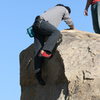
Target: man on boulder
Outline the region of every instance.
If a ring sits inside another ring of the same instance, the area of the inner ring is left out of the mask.
[[[35,69],[36,77],[41,85],[45,85],[45,83],[43,79],[42,80],[41,71],[42,64],[44,60],[44,58],[48,58],[48,59],[52,57],[53,56],[52,52],[55,46],[61,35],[60,31],[57,28],[60,23],[62,20],[66,22],[65,23],[71,28],[69,29],[74,29],[74,25],[71,18],[70,17],[71,9],[67,6],[61,5],[63,4],[57,4],[57,5],[49,9],[42,14],[36,17],[35,20],[35,21],[32,26],[33,28],[34,34],[35,32],[34,39],[34,48],[35,54],[34,61]]]

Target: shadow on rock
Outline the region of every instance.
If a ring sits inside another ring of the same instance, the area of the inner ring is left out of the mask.
[[[33,55],[34,47],[32,44],[30,47],[25,50],[21,52],[20,57],[20,77],[21,93],[21,100],[67,100],[67,97],[69,93],[68,92],[68,81],[66,77],[65,78],[64,67],[63,61],[61,57],[61,56],[58,51],[55,52],[53,57],[51,59],[47,60],[46,59],[42,67],[42,76],[46,83],[46,85],[45,86],[41,86],[38,82],[34,75],[35,75],[34,72],[34,61],[32,59]]]

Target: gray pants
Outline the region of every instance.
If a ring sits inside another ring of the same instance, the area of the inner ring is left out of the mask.
[[[39,57],[38,55],[41,49],[43,50],[50,51],[52,53],[53,50],[57,42],[58,39],[59,41],[60,36],[60,32],[57,28],[50,24],[46,21],[42,20],[38,18],[37,18],[33,26],[33,29],[35,33],[34,42],[34,46],[35,54],[33,55],[35,55],[34,59],[35,63],[34,61],[35,65],[35,70],[41,69],[43,61],[44,61],[43,58]]]
[[[100,2],[95,3],[97,4],[92,4],[91,7],[92,20],[93,24],[93,28],[95,32],[96,33],[100,34]]]

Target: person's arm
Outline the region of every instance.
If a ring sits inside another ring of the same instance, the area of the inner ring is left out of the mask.
[[[85,5],[84,15],[87,16],[88,16],[88,9],[91,4],[92,0],[87,0],[86,7]]]
[[[63,17],[64,22],[71,28],[69,29],[75,29],[74,26],[73,22],[69,15],[68,11],[67,10]]]

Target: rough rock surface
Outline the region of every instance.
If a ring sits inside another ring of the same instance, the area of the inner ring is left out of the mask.
[[[100,100],[100,35],[86,32],[75,30],[63,30],[62,33],[63,38],[62,36],[63,41],[62,42],[58,47],[53,57],[49,60],[45,60],[45,64],[44,62],[42,72],[44,73],[42,74],[43,78],[46,82],[46,85],[44,86],[39,85],[39,84],[34,75],[34,62],[33,58],[34,52],[33,54],[34,49],[34,45],[33,44],[24,50],[20,53],[20,75],[21,95],[21,100]]]

